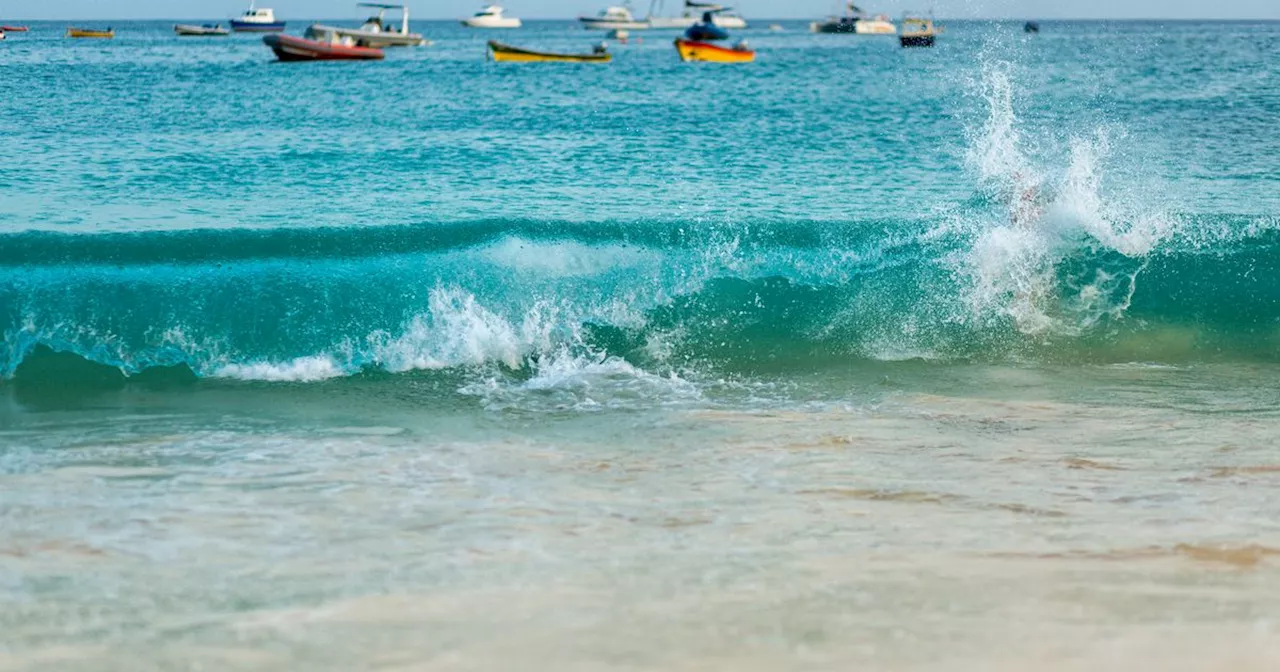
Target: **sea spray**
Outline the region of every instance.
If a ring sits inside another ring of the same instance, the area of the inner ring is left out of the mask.
[[[1104,196],[1101,169],[1111,150],[1107,128],[1095,129],[1090,136],[1069,137],[1066,167],[1053,165],[1058,153],[1045,157],[1029,157],[1025,145],[1049,147],[1055,134],[1035,143],[1028,143],[1015,108],[1015,66],[1007,62],[985,62],[975,97],[987,107],[986,118],[969,132],[970,146],[967,159],[981,193],[990,207],[983,213],[964,212],[962,221],[950,225],[967,232],[972,241],[951,257],[955,269],[968,282],[965,297],[971,318],[983,323],[1008,318],[1019,332],[1034,337],[1077,335],[1098,325],[1103,318],[1122,319],[1132,297],[1141,263],[1125,269],[1092,269],[1092,279],[1062,278],[1061,263],[1087,249],[1113,250],[1128,257],[1143,258],[1175,232],[1173,218],[1140,204],[1146,199],[1129,192],[1122,197]]]

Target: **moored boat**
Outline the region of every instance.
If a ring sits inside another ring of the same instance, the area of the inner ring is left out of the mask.
[[[179,36],[226,36],[230,34],[230,30],[221,26],[220,24],[205,24],[201,25],[187,24],[178,24],[174,26],[175,33]]]
[[[624,6],[608,6],[596,16],[592,17],[583,16],[578,18],[580,23],[585,29],[614,30],[641,30],[650,28],[649,22],[635,19],[629,9]]]
[[[677,50],[682,60],[686,62],[696,61],[722,63],[741,63],[754,61],[755,52],[747,47],[745,43],[740,43],[732,47],[724,47],[704,42],[693,41],[682,38],[677,38],[674,43]]]
[[[472,16],[461,20],[462,25],[473,28],[500,29],[508,29],[521,28],[522,22],[518,17],[508,17],[504,15],[504,9],[497,5],[487,5]]]
[[[934,46],[937,34],[942,30],[935,26],[932,18],[904,17],[901,31],[898,38],[902,47],[930,47]]]
[[[599,46],[590,54],[569,54],[537,51],[520,48],[490,40],[488,46],[492,57],[495,62],[586,62],[599,63],[611,61],[612,57],[603,46]]]
[[[104,30],[79,28],[75,27],[69,27],[66,33],[66,37],[71,38],[89,38],[112,39],[115,35],[113,28],[108,28]]]
[[[19,33],[28,32],[29,28],[26,26],[15,25],[13,26],[8,25],[0,26],[0,31],[6,32]]]
[[[237,32],[282,32],[286,26],[286,22],[276,20],[273,10],[268,8],[256,8],[255,3],[251,0],[249,7],[241,16],[230,20],[231,29]]]
[[[832,16],[823,21],[810,22],[810,31],[814,33],[849,34],[878,35],[893,35],[897,33],[897,29],[887,16],[883,15],[870,16],[863,10],[850,1],[846,6],[846,12],[844,16]]]
[[[272,49],[280,61],[288,62],[334,60],[381,60],[386,56],[381,49],[358,46],[353,39],[334,35],[327,40],[312,40],[284,34],[271,34],[263,37],[263,42]]]
[[[357,46],[374,48],[422,46],[430,43],[421,34],[413,33],[409,31],[409,12],[406,5],[362,2],[356,6],[375,8],[379,10],[377,15],[368,18],[360,27],[355,29],[318,24],[314,24],[307,29],[306,38],[323,40],[330,35],[351,38]],[[400,14],[400,24],[399,28],[385,21],[386,10],[398,10]]]
[[[747,28],[747,22],[741,16],[731,13],[731,8],[715,3],[701,2],[694,0],[685,0],[683,13],[679,16],[664,16],[660,15],[662,0],[653,0],[650,7],[650,11],[646,21],[651,29],[687,29],[697,23],[700,14],[709,11],[714,12],[714,25],[720,28],[729,29],[743,29]]]

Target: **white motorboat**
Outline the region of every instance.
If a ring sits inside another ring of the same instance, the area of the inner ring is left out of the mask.
[[[704,13],[712,13],[714,25],[726,29],[743,29],[747,27],[747,23],[742,17],[728,12],[729,8],[718,4],[699,2],[695,0],[685,0],[685,8],[680,16],[664,16],[660,14],[662,0],[651,0],[648,15],[643,19],[636,19],[627,6],[609,6],[594,17],[580,17],[579,20],[585,29],[614,30],[674,29],[681,30],[690,28],[700,20]]]
[[[409,31],[409,12],[406,6],[398,4],[390,4],[362,2],[356,6],[375,8],[379,10],[377,15],[369,18],[357,29],[315,24],[309,27],[305,35],[310,39],[319,39],[325,36],[332,35],[351,38],[357,46],[379,49],[388,47],[407,46],[423,46],[430,43],[423,36]],[[399,28],[385,22],[386,10],[399,10],[401,14],[401,24]]]
[[[630,10],[624,6],[608,6],[595,17],[579,17],[579,21],[585,29],[610,30],[642,30],[650,27],[647,21],[635,19]]]
[[[254,2],[251,1],[249,7],[240,17],[231,19],[230,24],[233,31],[240,32],[282,32],[286,26],[286,22],[276,20],[273,10],[268,8],[256,8]]]
[[[862,34],[873,35],[897,35],[897,27],[884,15],[870,16],[863,10],[850,1],[846,6],[846,12],[844,16],[832,16],[823,21],[815,21],[810,24],[810,31],[816,33]]]
[[[653,0],[647,20],[651,29],[688,29],[698,22],[704,13],[711,12],[715,26],[726,29],[743,29],[747,28],[747,23],[741,16],[729,12],[730,8],[714,3],[706,3],[693,0],[684,0],[684,10],[680,16],[660,16],[662,0]]]
[[[519,18],[504,16],[504,9],[497,5],[488,5],[472,16],[461,20],[462,25],[474,28],[507,29],[521,28],[522,23]]]

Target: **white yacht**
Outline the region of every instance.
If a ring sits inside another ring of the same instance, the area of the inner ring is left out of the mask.
[[[871,16],[852,2],[846,4],[846,12],[844,16],[832,16],[823,21],[815,21],[810,24],[810,31],[816,33],[834,33],[874,35],[897,35],[897,27],[884,15]]]
[[[694,0],[685,0],[683,13],[678,16],[664,16],[660,14],[662,0],[651,0],[648,15],[643,19],[636,19],[627,6],[609,6],[594,17],[580,17],[579,20],[585,29],[616,30],[673,29],[682,30],[687,29],[699,22],[704,13],[711,12],[715,26],[726,29],[745,29],[748,23],[740,16],[728,12],[729,8],[718,4],[701,2]]]
[[[489,28],[512,29],[521,27],[522,23],[519,18],[504,16],[504,9],[497,5],[487,5],[472,16],[461,20],[462,25],[474,28]]]
[[[730,8],[714,3],[706,3],[693,0],[684,0],[684,10],[680,16],[660,16],[662,0],[653,0],[647,20],[651,29],[686,29],[691,27],[700,20],[704,13],[711,11],[714,25],[726,29],[743,29],[747,28],[747,23],[741,16],[729,12]]]
[[[625,6],[608,6],[595,17],[579,17],[579,21],[585,29],[614,30],[642,30],[650,27],[647,21],[635,19],[630,10]]]

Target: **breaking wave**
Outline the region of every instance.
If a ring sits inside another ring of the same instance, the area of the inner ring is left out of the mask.
[[[866,359],[1104,361],[1176,361],[1229,358],[1276,359],[1280,352],[1280,240],[1274,217],[1178,214],[1153,195],[1108,180],[1115,131],[1102,127],[1072,137],[1027,139],[1008,66],[988,66],[974,88],[985,114],[970,130],[968,163],[975,185],[973,196],[930,217],[847,221],[603,221],[595,223],[485,220],[386,227],[243,229],[87,234],[32,231],[0,235],[0,375],[9,380],[57,375],[39,359],[67,355],[132,377],[154,369],[185,369],[199,378],[310,382],[377,371],[477,369],[463,389],[501,407],[505,389],[569,391],[568,405],[595,403],[589,389],[601,383],[677,396],[698,394],[686,381],[699,372],[776,370]]]

